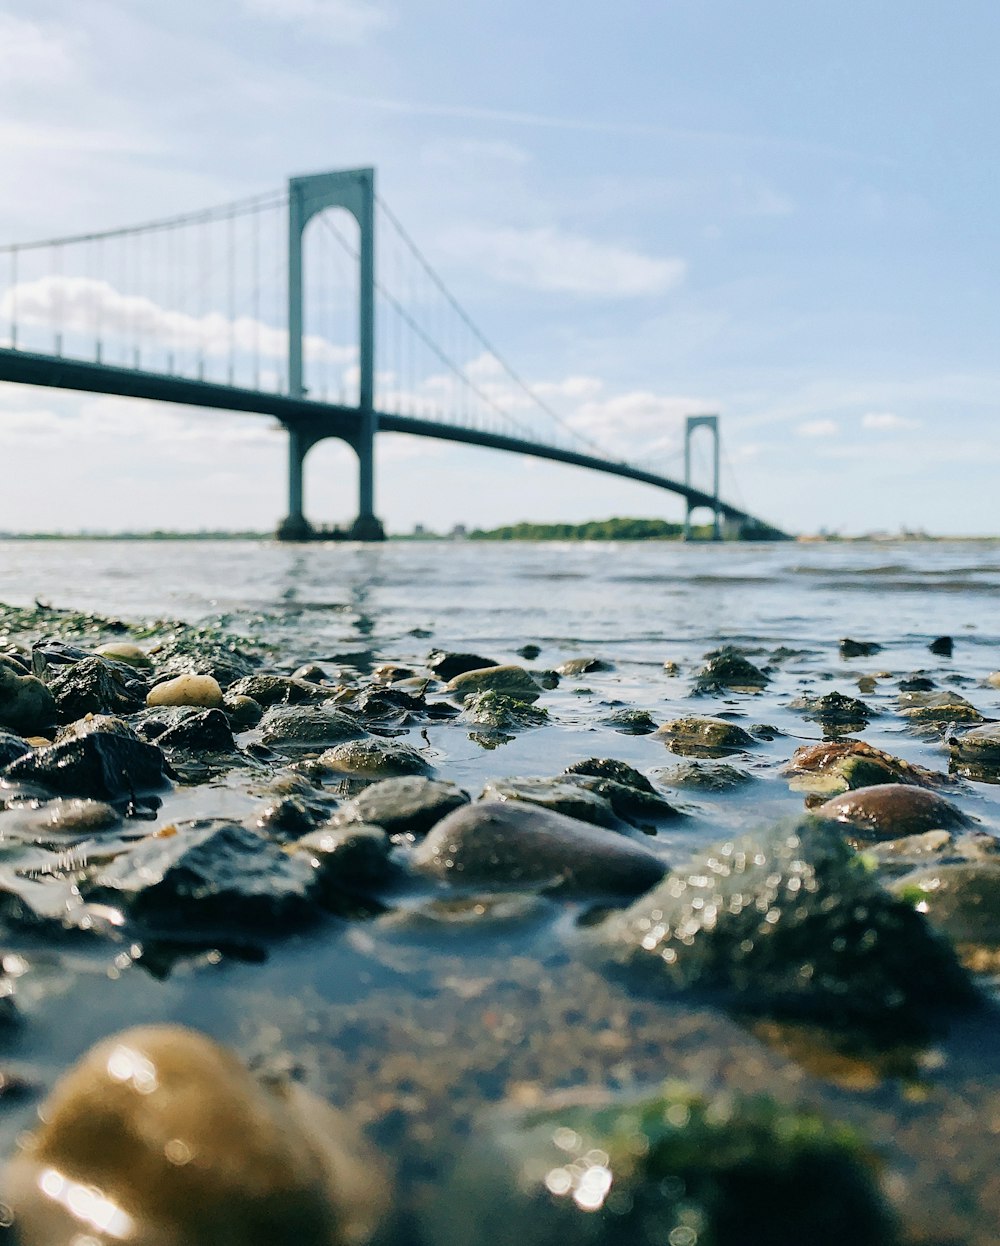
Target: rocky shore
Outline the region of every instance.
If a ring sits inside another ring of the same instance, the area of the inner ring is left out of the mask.
[[[549,652],[535,643],[492,654],[412,647],[411,658],[280,650],[265,637],[170,621],[131,622],[44,608],[0,607],[0,918],[3,924],[0,1120],[9,1149],[0,1216],[21,1246],[396,1243],[594,1243],[600,1246],[995,1242],[1000,1207],[994,1148],[1000,1128],[997,991],[1000,953],[1000,672],[967,673],[950,637],[929,637],[921,670],[895,669],[876,638],[832,639],[826,652],[733,645],[648,670],[641,703],[605,654]],[[80,1040],[53,1032],[78,1017]]]

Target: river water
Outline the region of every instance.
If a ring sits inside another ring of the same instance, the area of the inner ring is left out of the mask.
[[[362,680],[385,661],[419,669],[431,648],[474,652],[499,662],[523,663],[522,646],[538,646],[534,669],[551,669],[576,657],[597,657],[607,668],[561,682],[542,697],[549,724],[488,747],[455,721],[410,733],[441,773],[476,796],[487,780],[511,776],[552,776],[581,758],[615,756],[656,779],[679,761],[655,735],[623,735],[604,721],[615,708],[646,709],[657,723],[686,714],[728,714],[777,729],[740,763],[757,781],[733,791],[672,793],[689,814],[682,829],[657,836],[657,850],[671,862],[714,836],[802,811],[803,799],[779,772],[797,746],[822,737],[821,727],[789,704],[798,697],[836,691],[857,697],[859,677],[879,676],[863,695],[875,714],[863,738],[911,762],[947,770],[942,740],[914,734],[895,712],[898,679],[922,670],[940,687],[957,687],[988,718],[1000,718],[1000,690],[983,682],[1000,664],[1000,542],[733,545],[420,542],[287,546],[266,542],[0,541],[0,602],[89,611],[130,621],[202,621],[274,645],[274,666],[287,672],[310,660]],[[420,1148],[445,1154],[484,1103],[584,1085],[620,1089],[655,1084],[666,1076],[776,1090],[791,1087],[828,1113],[857,1122],[886,1153],[891,1178],[905,1188],[912,1240],[992,1242],[1000,1203],[992,1173],[995,1135],[1000,1126],[1000,1072],[995,1031],[981,1020],[959,1028],[931,1053],[918,1053],[905,1077],[880,1065],[809,1051],[696,1007],[637,1000],[576,963],[571,945],[580,907],[548,902],[481,923],[422,920],[419,899],[404,899],[373,920],[332,922],[323,931],[279,942],[251,958],[212,953],[151,964],[124,947],[13,936],[7,946],[31,968],[19,978],[21,1030],[4,1040],[8,1073],[27,1089],[0,1099],[0,1139],[8,1151],[56,1076],[94,1040],[139,1020],[179,1020],[235,1044],[246,1060],[291,1062],[317,1090],[349,1110],[396,1162],[418,1205],[440,1172],[413,1162]],[[763,692],[692,701],[691,678],[708,650],[737,645],[757,664],[773,661],[774,679]],[[164,804],[163,819],[250,811],[260,800],[239,780],[179,788]],[[1000,834],[1000,787],[970,781],[952,798],[990,833]],[[878,653],[844,659],[837,644],[844,637],[878,643]],[[934,656],[927,646],[943,634],[954,639],[953,657]]]

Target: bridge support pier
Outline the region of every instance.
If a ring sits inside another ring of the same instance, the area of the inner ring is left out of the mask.
[[[719,541],[723,538],[720,523],[719,491],[720,481],[720,449],[718,423],[718,415],[705,415],[687,416],[685,426],[684,459],[685,474],[683,483],[690,488],[691,482],[691,461],[690,448],[692,433],[697,427],[707,427],[713,438],[713,528],[712,541]],[[692,540],[691,516],[693,508],[690,499],[686,503],[683,538],[686,542]]]
[[[278,540],[291,542],[312,540],[321,536],[305,516],[303,479],[306,454],[324,437],[293,426],[286,426],[288,433],[288,514],[279,524],[275,534]],[[344,539],[371,542],[385,540],[384,528],[374,512],[374,431],[368,422],[363,420],[357,435],[343,437],[357,454],[359,463],[359,499],[358,514],[349,530],[340,533]]]
[[[384,528],[374,512],[374,458],[375,424],[374,414],[370,411],[363,414],[358,436],[351,443],[358,456],[359,464],[359,498],[358,515],[353,524],[350,533],[351,539],[361,541],[380,541],[385,539]]]

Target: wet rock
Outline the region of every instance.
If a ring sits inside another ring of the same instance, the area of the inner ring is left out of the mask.
[[[675,660],[664,660],[663,667],[664,674],[670,677],[676,677],[680,675],[681,671],[680,665]]]
[[[565,774],[584,775],[611,780],[642,792],[657,795],[656,790],[648,779],[643,774],[627,763],[611,758],[590,758],[572,764],[566,768]]]
[[[220,709],[209,709],[188,715],[182,721],[163,732],[157,739],[158,746],[165,750],[178,750],[200,754],[232,753],[236,751],[236,744],[226,715]]]
[[[951,767],[963,776],[987,782],[1000,782],[1000,723],[990,723],[980,727],[947,736],[947,742],[951,759]]]
[[[227,696],[248,696],[265,708],[281,704],[299,704],[326,700],[334,690],[329,685],[321,686],[315,680],[309,681],[286,676],[255,674],[236,681],[227,690]]]
[[[640,828],[652,831],[658,823],[685,816],[659,794],[641,789],[610,779],[587,775],[570,773],[563,776],[563,780],[597,795],[609,803],[615,815],[623,821]]]
[[[115,661],[137,669],[147,669],[153,666],[152,658],[139,646],[128,642],[111,642],[101,646],[95,651],[97,656]]]
[[[474,694],[488,691],[498,693],[515,700],[533,703],[542,694],[539,685],[524,668],[514,665],[498,665],[480,670],[471,670],[453,677],[446,686],[446,690],[454,695],[455,699],[462,702]]]
[[[61,743],[68,740],[77,739],[95,732],[117,735],[132,740],[141,738],[134,727],[121,716],[88,713],[80,719],[59,728],[54,738],[54,743]]]
[[[561,782],[557,779],[513,777],[488,781],[479,798],[485,801],[521,801],[595,825],[616,829],[621,824],[609,800],[597,793],[567,781]]]
[[[365,778],[381,778],[408,775],[432,775],[434,768],[423,755],[410,745],[398,741],[373,738],[355,741],[348,741],[324,752],[318,759],[321,766],[334,773]]]
[[[86,898],[124,907],[132,919],[160,933],[178,931],[188,936],[237,931],[277,933],[309,923],[316,917],[314,873],[303,858],[292,859],[277,845],[246,827],[220,819],[206,819],[166,828],[150,836],[103,868],[85,893]]]
[[[933,679],[925,675],[922,671],[918,671],[900,680],[897,686],[901,692],[933,691],[936,686]]]
[[[404,725],[410,722],[419,721],[428,709],[425,699],[422,695],[414,695],[401,688],[395,687],[369,687],[361,691],[355,699],[355,707],[362,714],[366,721],[382,724]]]
[[[455,811],[439,822],[414,852],[410,862],[417,872],[467,886],[542,888],[577,895],[636,895],[652,886],[662,877],[665,867],[650,851],[629,839],[540,807],[517,801],[484,801]]]
[[[832,798],[812,811],[818,817],[844,824],[852,829],[852,839],[861,843],[917,835],[929,830],[963,828],[971,825],[971,820],[959,808],[937,793],[911,785],[890,783],[864,787]]]
[[[335,802],[317,798],[313,795],[287,794],[278,797],[245,821],[248,825],[263,832],[266,836],[280,841],[297,840],[307,835],[326,822],[336,807]]]
[[[447,681],[471,671],[478,671],[488,668],[494,668],[500,665],[495,660],[468,653],[461,653],[435,650],[428,657],[426,665],[439,679]]]
[[[769,681],[769,676],[735,650],[725,649],[713,656],[695,675],[694,687],[697,692],[703,694],[727,690],[753,692],[761,690]]]
[[[850,739],[840,739],[797,748],[782,773],[793,776],[791,786],[796,790],[820,793],[832,793],[888,783],[905,783],[927,788],[939,787],[952,782],[947,775],[925,769],[881,750],[863,741]]]
[[[32,748],[22,736],[0,730],[0,770],[19,758],[31,754]]]
[[[32,675],[19,675],[6,662],[0,661],[0,728],[26,735],[42,734],[55,727],[58,720],[58,710],[52,694],[43,682]]]
[[[953,837],[948,830],[938,829],[881,841],[864,847],[865,857],[880,866],[896,870],[924,863],[929,859],[939,859],[953,848]]]
[[[983,722],[983,715],[961,695],[952,691],[934,692],[902,692],[899,697],[900,715],[919,729],[924,728],[935,734],[952,724],[969,723],[973,724]]]
[[[220,707],[223,702],[223,693],[218,681],[211,675],[184,674],[158,684],[151,689],[146,698],[146,704],[150,707],[177,706],[191,706],[211,709]]]
[[[320,706],[280,706],[269,709],[261,722],[261,739],[265,744],[283,751],[319,751],[348,740],[360,738],[368,734],[354,717],[343,711]]]
[[[581,657],[565,661],[555,668],[557,674],[569,677],[574,677],[586,674],[611,671],[613,668],[612,664],[596,657]]]
[[[754,781],[754,776],[748,772],[737,767],[723,763],[708,765],[695,761],[688,761],[658,772],[658,777],[666,786],[715,792],[732,790]]]
[[[416,673],[412,668],[393,663],[382,663],[374,668],[372,675],[377,683],[390,685],[398,682],[416,678]]]
[[[133,668],[125,664],[113,663],[96,656],[86,658],[62,669],[49,686],[57,704],[61,721],[66,722],[72,721],[89,713],[128,714],[142,708],[146,694],[146,682]]]
[[[125,1241],[154,1246],[341,1246],[366,1242],[388,1207],[387,1178],[377,1158],[369,1153],[345,1118],[295,1083],[263,1085],[253,1078],[230,1051],[195,1031],[160,1024],[126,1031],[98,1043],[57,1085],[43,1107],[41,1124],[5,1173],[5,1197],[14,1210],[19,1246],[98,1246]]]
[[[752,747],[755,742],[748,732],[734,723],[719,718],[687,716],[666,722],[655,732],[656,736],[662,738],[669,749],[677,754],[710,757],[720,757]]]
[[[792,701],[789,707],[801,711],[805,717],[821,722],[825,726],[842,726],[848,729],[864,729],[873,713],[870,707],[858,699],[834,691],[817,697],[805,696]]]
[[[57,798],[41,804],[34,802],[25,805],[15,806],[0,814],[0,837],[49,842],[75,836],[81,837],[121,827],[122,815],[110,805],[101,801],[76,798]]]
[[[465,700],[461,716],[462,720],[474,726],[500,732],[512,732],[544,725],[549,721],[548,712],[543,708],[532,705],[522,699],[509,696],[496,691],[488,690],[471,694]]]
[[[721,843],[671,873],[658,887],[593,932],[609,962],[660,992],[695,991],[747,1013],[808,1018],[851,1032],[860,1032],[888,1041],[925,1034],[939,1027],[943,1014],[975,1001],[975,992],[950,951],[918,913],[884,891],[834,826],[808,819],[795,826],[784,825]]]
[[[928,647],[931,653],[949,658],[953,656],[954,646],[953,638],[949,636],[941,636],[932,641]]]
[[[876,1158],[857,1132],[842,1124],[826,1120],[813,1109],[784,1105],[764,1096],[707,1094],[672,1084],[654,1097],[610,1099],[587,1091],[560,1095],[530,1108],[507,1107],[486,1118],[465,1148],[443,1196],[429,1208],[428,1237],[438,1246],[486,1242],[494,1246],[546,1246],[558,1242],[592,1246],[760,1246],[892,1246],[899,1241],[896,1223],[878,1186]]]
[[[291,678],[294,681],[302,681],[315,684],[323,684],[327,682],[327,675],[322,667],[314,663],[308,663],[299,667],[292,673]]]
[[[1000,688],[1000,671],[995,671],[988,674],[985,681],[988,686],[994,688]]]
[[[857,640],[849,638],[844,638],[839,641],[839,650],[841,658],[867,657],[876,654],[882,650],[882,645],[875,642]]]
[[[539,657],[542,651],[541,647],[534,643],[529,643],[522,646],[516,651],[518,655],[528,661],[533,661]]]
[[[130,799],[157,791],[169,784],[164,755],[158,747],[123,735],[100,731],[93,731],[85,735],[42,749],[7,766],[6,776],[15,782],[35,784],[61,794],[115,801]]]
[[[377,824],[390,834],[407,833],[417,835],[424,834],[447,814],[469,802],[469,796],[454,783],[417,776],[406,776],[382,780],[365,789],[336,812],[331,820],[332,826],[344,826],[354,823]]]
[[[962,863],[935,864],[912,872],[893,882],[890,887],[895,894],[915,905],[935,927],[957,944],[968,944],[1000,949],[1000,864],[994,860]]]
[[[244,695],[227,693],[223,699],[222,708],[229,720],[233,732],[240,732],[253,729],[259,724],[263,716],[264,711],[261,705],[252,698]]]
[[[290,845],[286,851],[309,860],[315,872],[320,893],[326,898],[378,886],[393,876],[394,868],[390,860],[391,841],[383,828],[362,823],[317,829]]]
[[[657,728],[656,721],[648,711],[625,707],[612,711],[601,720],[603,724],[611,727],[620,734],[631,735],[644,735],[653,734]]]

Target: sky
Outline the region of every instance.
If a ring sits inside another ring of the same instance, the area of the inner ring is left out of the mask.
[[[383,198],[484,334],[567,423],[614,453],[678,477],[685,415],[718,412],[724,447],[723,495],[789,531],[858,533],[905,528],[948,534],[1000,533],[1000,390],[997,220],[1000,8],[991,0],[944,6],[901,0],[572,0],[221,0],[159,4],[130,0],[0,0],[0,244],[95,230],[204,208],[281,187],[291,174],[374,165]],[[5,448],[0,530],[271,528],[285,510],[285,436],[271,421],[0,385],[0,444]],[[396,435],[379,436],[375,507],[390,531],[630,515],[683,517],[676,495],[567,467]],[[325,441],[307,459],[306,510],[318,522],[348,521],[356,503],[356,463],[343,443]],[[695,483],[707,488],[707,444],[698,446]]]

